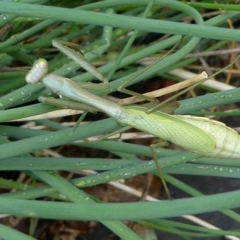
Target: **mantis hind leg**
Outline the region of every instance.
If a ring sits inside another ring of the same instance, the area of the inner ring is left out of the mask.
[[[164,174],[161,167],[160,162],[158,160],[157,154],[155,149],[159,147],[162,147],[164,143],[165,146],[165,143],[161,142],[162,143],[152,144],[151,143],[150,148],[153,158],[154,162],[155,162],[158,173],[163,185],[165,191],[169,199],[171,199],[171,195],[165,180],[164,178]]]
[[[116,134],[120,134],[120,135],[119,139],[121,136],[122,132],[123,132],[131,128],[130,126],[126,126],[124,127],[123,127],[115,131],[108,134],[106,134],[103,136],[98,138],[98,141],[101,141],[109,138],[110,137],[114,136]]]
[[[155,62],[154,62],[148,66],[143,69],[139,71],[135,74],[128,80],[121,85],[118,89],[118,91],[125,93],[134,97],[135,98],[133,101],[136,99],[142,99],[146,101],[151,102],[156,104],[157,102],[159,105],[159,101],[156,98],[149,96],[137,93],[137,92],[132,91],[128,89],[126,89],[126,87],[135,81],[137,77],[149,69],[157,63],[159,62],[174,51],[180,43],[179,41],[178,43],[173,46],[172,49],[165,54],[161,57]]]

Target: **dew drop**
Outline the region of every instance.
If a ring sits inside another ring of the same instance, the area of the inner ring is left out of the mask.
[[[109,177],[111,176],[107,175],[106,174],[105,179],[109,180],[111,178]]]
[[[66,196],[61,194],[60,196],[62,199],[66,199]]]
[[[77,186],[80,187],[84,187],[86,184],[86,182],[84,181],[82,181],[78,183]]]

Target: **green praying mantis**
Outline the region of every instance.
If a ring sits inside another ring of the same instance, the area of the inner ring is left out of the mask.
[[[148,112],[144,106],[131,105],[129,106],[121,106],[114,102],[107,99],[95,95],[84,89],[70,79],[51,74],[47,74],[47,61],[44,59],[38,59],[26,77],[27,83],[35,83],[41,80],[45,87],[51,90],[52,92],[78,102],[84,103],[104,112],[117,120],[120,124],[138,129],[175,144],[188,151],[196,153],[202,156],[226,158],[240,158],[240,138],[237,132],[220,122],[203,117],[198,117],[186,115],[172,115],[158,111]],[[64,45],[59,40],[53,40],[53,45],[66,54],[75,61],[79,62],[81,66],[92,73],[96,77],[105,83],[108,82],[95,67],[85,61],[83,57],[78,53]],[[159,172],[161,171],[156,159],[152,150]]]

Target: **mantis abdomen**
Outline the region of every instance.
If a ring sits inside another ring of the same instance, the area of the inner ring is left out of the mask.
[[[123,113],[118,121],[154,135],[157,137],[161,138],[180,146],[186,150],[196,153],[203,156],[217,157],[228,158],[226,157],[235,158],[240,158],[240,139],[238,133],[224,124],[204,117],[196,117],[185,115],[171,115],[160,112],[155,112],[147,115],[144,108],[138,107],[122,107]]]
[[[185,122],[189,123],[203,130],[214,138],[215,142],[215,147],[213,151],[207,155],[205,156],[218,157],[224,157],[236,158],[240,158],[240,137],[238,133],[236,131],[222,123],[218,121],[213,120],[203,117],[195,117],[186,115],[180,116],[182,115],[177,115],[176,118],[180,119]]]

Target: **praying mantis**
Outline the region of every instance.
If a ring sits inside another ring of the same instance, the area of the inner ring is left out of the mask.
[[[34,64],[32,68],[25,78],[28,83],[35,83],[41,80],[44,85],[54,93],[68,98],[77,101],[85,103],[94,107],[114,118],[121,124],[130,126],[153,135],[159,138],[166,140],[184,148],[185,150],[196,153],[203,156],[229,158],[240,158],[240,138],[237,132],[220,122],[203,117],[198,117],[186,115],[171,115],[158,111],[150,113],[147,113],[145,107],[137,106],[121,106],[109,100],[95,95],[82,88],[70,79],[51,74],[47,74],[48,68],[46,59],[39,59]],[[82,67],[91,72],[95,77],[103,79],[106,83],[106,80],[96,68],[79,58],[80,55],[57,40],[53,40],[53,45],[65,53],[74,60],[82,61],[81,62]]]
[[[84,103],[104,112],[117,120],[120,124],[132,127],[151,134],[157,137],[173,143],[188,151],[204,156],[226,158],[240,158],[240,138],[237,132],[220,122],[203,117],[198,117],[186,115],[173,115],[157,111],[148,113],[146,107],[134,105],[126,106],[121,106],[114,102],[102,97],[95,95],[84,89],[70,79],[51,74],[47,74],[47,61],[44,59],[38,59],[26,77],[27,83],[35,83],[41,80],[45,87],[51,90],[52,92],[78,102]],[[81,66],[105,83],[107,81],[96,68],[87,63],[80,54],[69,48],[57,40],[53,40],[53,45],[66,54],[75,61],[79,62]],[[160,169],[158,164],[156,168]]]

